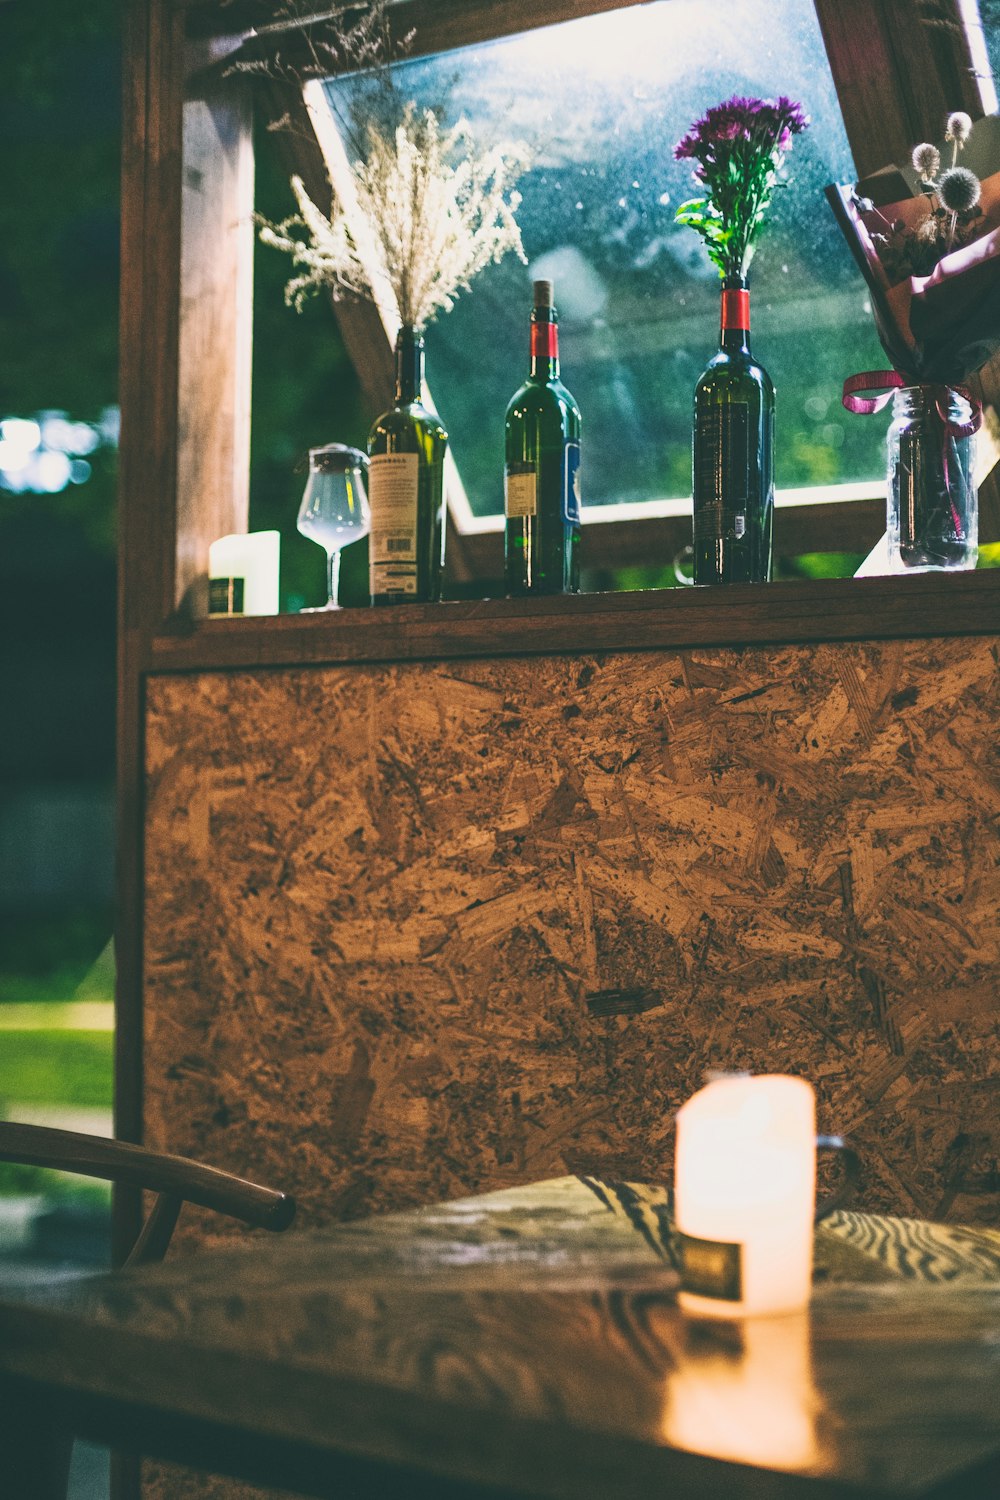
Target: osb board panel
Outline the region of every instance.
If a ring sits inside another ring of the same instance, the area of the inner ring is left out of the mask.
[[[1000,1114],[997,643],[987,638],[939,641],[275,671],[155,678],[149,682],[145,1061],[146,1139],[294,1191],[304,1225],[583,1169],[652,1177],[669,1174],[673,1112],[711,1066],[801,1072],[818,1085],[821,1127],[854,1134],[866,1160],[865,1208],[966,1221],[1000,1221]]]

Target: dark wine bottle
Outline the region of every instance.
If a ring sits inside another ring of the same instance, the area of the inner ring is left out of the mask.
[[[371,514],[370,555],[370,590],[372,606],[440,600],[445,550],[444,464],[448,435],[441,423],[421,402],[424,360],[424,338],[410,326],[403,325],[396,340],[396,386],[393,406],[376,419],[369,436],[369,499]]]
[[[694,583],[700,584],[770,581],[772,549],[774,389],[767,373],[751,356],[749,336],[749,296],[743,278],[727,277],[723,283],[720,346],[697,383],[694,400],[693,445],[693,525]]]
[[[581,418],[578,406],[559,378],[558,323],[550,280],[533,283],[529,376],[508,405],[505,427],[505,577],[507,594],[517,596],[579,591],[579,548],[581,529],[579,478]]]

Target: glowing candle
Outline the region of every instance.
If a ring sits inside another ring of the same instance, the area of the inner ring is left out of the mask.
[[[681,1237],[682,1281],[679,1303],[684,1310],[702,1316],[728,1317],[794,1311],[808,1304],[811,1282],[816,1166],[815,1101],[812,1086],[802,1079],[775,1075],[755,1077],[737,1075],[716,1079],[687,1102],[678,1113],[675,1176],[675,1223]]]
[[[279,608],[279,564],[280,533],[275,530],[227,535],[213,542],[209,548],[209,580],[243,580],[243,609],[231,611],[248,615],[278,614]]]

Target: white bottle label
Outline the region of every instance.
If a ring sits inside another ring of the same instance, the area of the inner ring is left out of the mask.
[[[537,476],[534,464],[509,465],[505,472],[505,517],[510,518],[518,518],[534,516],[537,512]]]
[[[369,483],[369,499],[371,515],[370,560],[370,594],[415,594],[417,590],[417,523],[419,468],[419,455],[401,454],[374,455],[370,460]]]

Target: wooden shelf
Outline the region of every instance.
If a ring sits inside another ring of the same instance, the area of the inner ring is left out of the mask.
[[[351,610],[335,615],[309,614],[188,621],[178,619],[147,642],[144,670],[156,673],[322,664],[380,662],[757,644],[1000,634],[1000,571],[962,574],[816,581],[515,600],[503,599]]]

